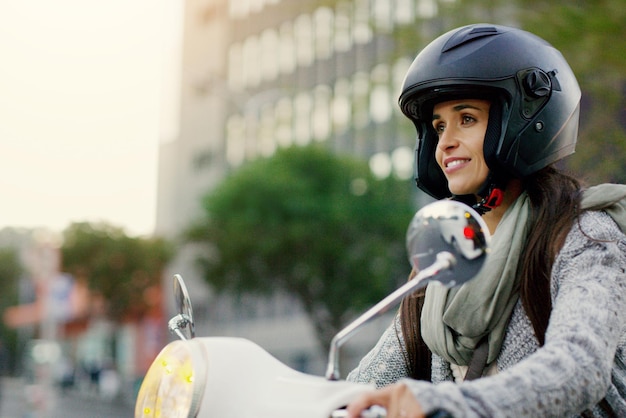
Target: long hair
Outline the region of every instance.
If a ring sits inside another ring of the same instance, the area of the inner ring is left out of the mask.
[[[580,213],[581,186],[577,180],[559,171],[551,165],[523,179],[523,187],[529,197],[531,209],[529,222],[530,226],[518,268],[518,274],[521,282],[520,293],[522,304],[530,320],[540,345],[544,344],[546,331],[552,307],[550,289],[550,279],[553,262],[564,243],[567,235]],[[408,297],[402,302],[400,309],[402,335],[405,343],[407,367],[412,378],[422,380],[431,380],[431,353],[422,338],[419,323],[425,294],[423,290]]]

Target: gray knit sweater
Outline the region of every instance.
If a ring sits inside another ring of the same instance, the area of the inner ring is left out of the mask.
[[[570,232],[552,270],[552,296],[553,308],[543,347],[539,348],[529,320],[519,302],[513,312],[497,362],[497,375],[454,384],[449,364],[440,357],[433,355],[432,378],[434,384],[406,379],[407,373],[403,354],[404,348],[398,318],[386,331],[375,346],[361,361],[357,368],[348,375],[347,380],[374,383],[379,387],[401,380],[408,384],[426,413],[439,409],[448,410],[454,417],[564,417],[575,416],[590,407],[598,418],[606,415],[595,405],[605,396],[617,417],[626,417],[626,237],[605,212],[586,212]]]

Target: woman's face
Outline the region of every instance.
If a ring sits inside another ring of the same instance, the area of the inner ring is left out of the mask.
[[[467,99],[442,102],[434,106],[432,124],[438,135],[438,142],[435,153],[436,160],[448,181],[448,187],[453,195],[476,194],[486,179],[489,171],[484,158],[483,149],[484,139],[488,122],[490,102],[486,100]]]

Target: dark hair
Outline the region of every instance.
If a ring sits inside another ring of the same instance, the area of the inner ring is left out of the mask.
[[[581,186],[577,179],[563,173],[551,165],[521,180],[530,200],[531,211],[529,222],[530,226],[517,272],[521,280],[520,297],[524,308],[530,320],[539,343],[543,345],[551,310],[550,277],[554,261],[563,244],[568,233],[574,224],[580,213]],[[406,362],[411,378],[422,380],[431,380],[431,354],[421,337],[419,322],[424,301],[424,290],[404,299],[400,308],[402,334],[406,348]]]

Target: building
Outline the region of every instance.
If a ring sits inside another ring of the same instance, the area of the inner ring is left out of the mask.
[[[440,1],[426,0],[187,0],[185,4],[181,88],[180,134],[175,140],[162,145],[160,152],[158,206],[156,233],[175,238],[200,212],[199,197],[221,181],[229,170],[260,156],[269,156],[280,146],[321,142],[334,151],[356,155],[369,160],[372,171],[379,176],[394,174],[408,180],[413,174],[414,129],[398,110],[396,102],[403,77],[420,46],[455,22],[439,17]],[[193,268],[194,248],[186,244],[167,274],[182,273],[191,290],[199,334],[240,336],[252,339],[290,366],[313,373],[323,373],[326,356],[316,348],[312,328],[296,304],[284,295],[271,302],[248,300],[243,303],[217,299],[201,282]],[[389,322],[388,318],[358,339],[356,346],[368,349]],[[361,355],[358,348],[347,349],[352,361]],[[474,13],[485,16],[485,10],[474,8]]]

